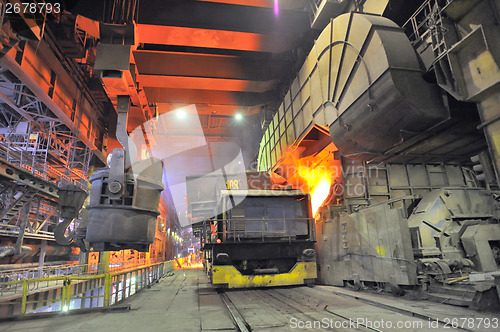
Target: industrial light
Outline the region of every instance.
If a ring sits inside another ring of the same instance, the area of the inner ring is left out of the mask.
[[[186,112],[182,110],[178,110],[176,113],[177,118],[182,119],[186,117]]]
[[[66,306],[63,306],[62,310],[65,312],[69,310],[68,306],[64,305]]]
[[[243,119],[243,115],[241,113],[237,113],[236,115],[235,113],[235,119],[239,121]]]

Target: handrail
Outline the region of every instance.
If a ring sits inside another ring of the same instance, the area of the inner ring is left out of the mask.
[[[73,275],[15,280],[4,282],[0,282],[0,292],[4,292],[4,289],[11,289],[14,285],[16,290],[20,285],[22,288],[22,294],[14,299],[9,299],[0,303],[0,305],[14,306],[15,311],[14,315],[22,315],[32,312],[34,313],[44,311],[67,311],[73,309],[77,309],[97,307],[107,307],[118,303],[126,298],[131,296],[142,289],[148,287],[173,270],[174,261],[168,261],[148,265],[138,266],[117,272],[112,272],[89,275]],[[62,291],[54,293],[60,295],[54,299],[47,299],[42,308],[39,307],[40,301],[35,297],[32,301],[28,298],[36,293],[31,286],[46,282],[47,287],[60,287]],[[77,284],[91,281],[95,280],[90,288],[76,287]],[[93,289],[104,287],[103,292],[99,292],[99,295],[94,295]],[[31,308],[27,309],[29,304],[31,304]],[[92,302],[97,301],[97,304]]]
[[[27,150],[22,148],[22,146],[26,146],[27,142],[21,142],[17,143],[12,141],[0,134],[0,154],[5,154],[6,161],[24,169],[33,174],[47,181],[55,182],[50,178],[54,178],[58,181],[75,182],[83,186],[86,185],[86,179],[84,174],[77,174],[77,172],[66,165],[64,169],[71,172],[74,177],[67,175],[50,165],[44,160],[30,153],[27,153]],[[22,135],[29,135],[27,134],[19,134]]]
[[[71,275],[73,276],[78,275],[91,275],[96,274],[99,268],[104,269],[103,264],[96,263],[94,264],[68,264],[48,265],[41,267],[34,267],[19,269],[4,270],[0,271],[0,280],[20,280],[33,278],[35,276],[40,277],[46,275],[49,277],[62,275],[66,276]],[[129,269],[137,268],[139,266],[144,266],[148,264],[145,259],[133,262],[127,262],[123,263],[118,266],[109,266],[107,270],[112,271],[120,272]]]
[[[202,221],[202,236],[208,240],[207,243],[216,243],[217,239],[224,239],[228,242],[240,242],[244,239],[248,240],[260,238],[261,242],[270,241],[277,238],[286,238],[290,241],[298,236],[305,236],[310,240],[314,240],[315,222],[315,218],[263,218],[259,219],[239,218],[233,218],[231,219],[214,219]],[[225,231],[211,231],[210,223],[223,223]],[[236,230],[234,224],[239,221],[245,221],[245,228],[241,230]],[[307,230],[300,230],[295,227],[299,224],[304,221],[307,225]],[[269,229],[269,225],[282,225],[282,228],[275,228]],[[253,226],[249,231],[247,225]],[[206,234],[211,234],[208,239]]]
[[[446,0],[446,4],[441,4],[441,6],[437,0],[425,0],[421,5],[403,25],[402,27],[406,30],[411,24],[412,33],[408,35],[409,39],[413,42],[423,38],[425,35],[429,34],[429,28],[428,24],[431,19],[431,15],[435,14],[439,15],[443,7],[451,3],[454,0]],[[422,28],[426,28],[424,32],[420,32]],[[422,17],[422,12],[424,12],[424,17]],[[423,11],[427,10],[427,13]]]

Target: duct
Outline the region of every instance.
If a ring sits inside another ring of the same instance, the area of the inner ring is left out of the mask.
[[[450,117],[449,112],[444,106],[439,95],[439,91],[423,80],[419,62],[414,50],[404,33],[396,24],[385,18],[352,13],[343,15],[332,22],[319,39],[330,38],[332,64],[338,64],[333,66],[330,80],[331,88],[328,97],[332,100],[335,111],[330,128],[331,139],[343,154],[359,160],[371,160],[397,145],[403,144],[408,140],[443,122]]]
[[[31,246],[24,245],[20,247],[20,251],[17,255],[16,252],[16,248],[11,246],[6,246],[0,247],[0,258],[2,258],[14,256],[18,257],[21,256],[32,256],[34,255],[38,252],[31,247]]]
[[[314,125],[321,125],[329,128],[331,138],[342,155],[364,161],[382,159],[381,155],[397,146],[400,154],[413,148],[411,139],[433,136],[429,131],[450,118],[449,112],[444,106],[438,89],[423,80],[419,61],[412,46],[402,30],[394,23],[386,18],[358,13],[350,13],[339,16],[328,25],[319,36],[263,137],[259,157],[259,169],[267,170],[273,168],[283,155],[283,146],[288,147]],[[440,141],[433,148],[437,148],[449,143]]]
[[[37,255],[40,253],[41,245],[36,245],[29,244],[21,246],[21,252],[19,255],[15,255],[15,248],[12,246],[0,246],[0,259],[13,256],[18,257],[20,256],[25,257],[32,257]],[[55,246],[46,246],[46,255],[51,256],[65,256],[71,254],[71,247]]]

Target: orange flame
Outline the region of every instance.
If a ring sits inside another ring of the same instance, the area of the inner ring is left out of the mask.
[[[299,166],[298,174],[305,184],[307,188],[303,189],[311,195],[311,203],[313,216],[315,216],[319,208],[329,196],[332,180],[331,175],[327,168],[323,167],[308,167],[305,165]]]
[[[322,205],[324,203],[328,196],[330,192],[331,180],[327,178],[325,178],[320,180],[320,181],[316,186],[311,192],[311,202],[313,214],[313,216],[315,216],[317,211]]]
[[[291,186],[295,189],[300,189],[309,194],[311,198],[311,205],[313,216],[316,216],[319,208],[324,204],[327,199],[333,202],[340,198],[339,194],[330,192],[333,185],[342,183],[341,170],[341,164],[340,160],[336,159],[334,152],[338,150],[332,142],[329,145],[316,153],[303,157],[300,156],[304,152],[304,148],[300,148],[287,152],[286,157],[282,163],[274,170],[275,182],[286,186]]]

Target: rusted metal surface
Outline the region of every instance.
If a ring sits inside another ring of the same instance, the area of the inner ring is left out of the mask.
[[[65,70],[51,51],[45,42],[41,41],[39,45],[34,46],[30,43],[27,44],[22,55],[21,65],[15,60],[16,56],[16,52],[12,50],[0,60],[2,67],[10,71],[32,91],[36,97],[44,103],[57,117],[61,121],[73,131],[78,137],[83,142],[97,155],[104,160],[104,152],[96,146],[96,138],[101,137],[102,125],[99,121],[91,102],[89,102],[74,82],[69,73]],[[51,83],[51,72],[54,72],[57,78],[53,86]],[[49,91],[53,91],[52,96],[49,96]]]
[[[176,45],[180,46],[210,48],[235,50],[250,51],[273,52],[282,52],[288,50],[293,39],[293,35],[263,34],[259,34],[247,32],[202,29],[196,28],[153,25],[137,24],[137,31],[140,42],[149,44],[170,45]]]

